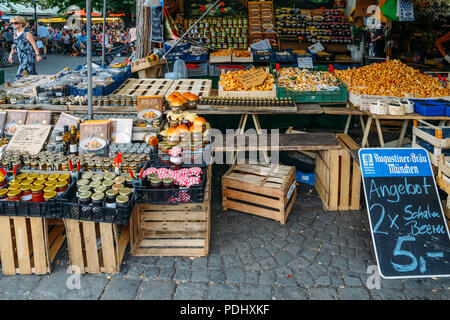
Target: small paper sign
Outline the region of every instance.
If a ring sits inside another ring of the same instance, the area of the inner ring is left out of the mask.
[[[312,57],[298,57],[298,67],[303,68],[313,68],[313,62]]]
[[[249,72],[245,74],[237,76],[238,79],[246,90],[260,85],[264,82],[268,75],[269,74],[262,69],[256,69]]]
[[[8,144],[6,151],[13,151],[28,152],[32,155],[38,154],[42,148],[49,134],[51,127],[50,125],[20,125],[12,138]]]
[[[148,109],[155,109],[162,112],[162,96],[138,96],[137,99],[137,113],[138,113],[143,110]]]
[[[320,42],[318,42],[313,45],[309,47],[308,46],[309,51],[313,53],[317,53],[324,50],[325,48],[323,46]]]

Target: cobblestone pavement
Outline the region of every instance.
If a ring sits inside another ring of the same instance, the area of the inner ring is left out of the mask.
[[[299,195],[285,226],[267,219],[233,211],[222,212],[220,200],[220,177],[225,172],[226,166],[214,166],[214,174],[212,212],[212,236],[209,256],[200,258],[176,257],[131,257],[127,251],[120,273],[113,275],[81,275],[81,290],[70,290],[66,288],[68,257],[66,245],[58,255],[51,274],[43,276],[0,276],[0,299],[213,299],[217,300],[230,299],[294,300],[343,299],[449,299],[450,279],[437,279],[381,280],[381,289],[368,290],[366,283],[370,274],[366,272],[368,267],[376,264],[366,211],[346,212],[325,212],[315,190],[303,185],[299,187]]]

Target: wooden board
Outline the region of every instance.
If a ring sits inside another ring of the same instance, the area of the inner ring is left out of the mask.
[[[131,254],[135,256],[208,256],[209,250],[211,223],[210,211],[212,167],[208,166],[207,183],[205,187],[204,203],[191,203],[171,205],[162,205],[136,204],[135,208],[130,220],[130,224]]]
[[[335,150],[319,151],[316,158],[315,179],[315,187],[322,201],[325,210],[332,211],[360,210],[361,176],[358,162],[352,158],[357,155],[359,147],[347,134],[339,134],[338,139],[343,148],[342,150]]]
[[[260,150],[263,151],[268,151],[272,150],[277,151],[306,151],[329,150],[336,150],[342,148],[335,135],[331,133],[324,132],[322,133],[304,133],[280,134],[276,136],[268,135],[244,134],[246,135],[235,136],[227,144],[227,138],[223,137],[222,143],[214,142],[212,146],[212,150],[217,152],[250,151]],[[258,145],[258,141],[263,141],[266,143]],[[241,138],[243,142],[241,143]]]
[[[204,79],[187,79],[183,80],[174,80],[172,84],[165,94],[167,96],[176,91],[182,94],[189,92],[196,95],[200,98],[203,97],[207,97],[211,95],[212,84],[212,80]]]
[[[290,167],[279,165],[264,165],[243,164],[233,166],[222,178],[222,206],[224,211],[230,209],[260,216],[278,221],[284,225],[295,200],[297,195],[295,176],[295,167]]]
[[[126,247],[129,241],[129,227],[106,223],[102,223],[87,221],[83,221],[68,219],[64,219],[67,236],[69,254],[73,273],[88,273],[92,274],[107,273],[116,273],[120,272],[120,268]],[[99,243],[96,242],[99,238]]]
[[[159,79],[129,79],[123,83],[113,94],[118,95],[143,96],[165,96],[167,91],[173,83],[173,80]]]
[[[66,238],[64,234],[64,227],[60,225],[48,225],[47,219],[41,218],[16,217],[2,216],[0,219],[0,253],[3,275],[30,274],[45,274],[51,272],[51,264]]]

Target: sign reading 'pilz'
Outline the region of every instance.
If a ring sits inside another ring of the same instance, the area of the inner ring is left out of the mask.
[[[380,274],[384,278],[400,278],[450,276],[450,240],[449,233],[428,155],[424,149],[360,149],[359,153],[365,196],[374,246]]]

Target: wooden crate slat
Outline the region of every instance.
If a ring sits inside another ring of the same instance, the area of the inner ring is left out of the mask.
[[[185,231],[166,231],[156,230],[158,231],[150,230],[142,230],[142,233],[140,238],[145,239],[151,239],[172,238],[184,238],[182,239],[191,238],[201,238],[205,236],[205,232],[201,231],[191,231],[193,230]]]
[[[228,179],[228,177],[224,176],[222,180],[223,187],[227,187],[239,189],[243,191],[253,192],[255,193],[266,194],[270,196],[279,196],[281,193],[279,189],[270,188],[258,185],[248,184],[250,183],[244,183],[243,181],[239,181],[232,179]]]
[[[33,248],[33,259],[34,263],[35,273],[42,274],[47,272],[48,258],[48,252],[46,252],[46,248],[45,244],[43,220],[40,218],[30,218],[31,229]]]
[[[139,250],[132,254],[135,256],[193,256],[197,257],[204,256],[208,253],[205,248],[198,249],[186,248],[159,248],[161,249],[153,248],[148,249],[144,248],[138,248]]]
[[[353,210],[359,210],[361,206],[360,204],[361,182],[361,173],[360,168],[354,160],[353,165],[352,183],[351,196],[351,200],[350,209]]]
[[[224,189],[222,194],[228,199],[241,200],[243,201],[256,203],[262,205],[269,207],[275,208],[279,208],[280,206],[280,199],[272,199],[265,196],[260,196],[248,193],[235,190],[228,189]]]
[[[114,247],[112,225],[107,223],[99,223],[100,227],[101,242],[102,244],[101,248],[102,252],[104,272],[109,273],[113,273],[117,272],[116,267],[117,267],[118,255]]]
[[[194,220],[200,220],[207,221],[207,214],[205,211],[193,212],[186,211],[176,212],[166,212],[156,211],[154,212],[146,212],[141,215],[141,221],[149,222],[152,221],[165,221]]]
[[[123,260],[126,249],[127,246],[130,240],[129,228],[126,226],[121,227],[121,232],[119,238],[117,242],[119,259],[117,265],[117,272],[119,272],[119,268]],[[113,226],[113,233],[114,239],[117,239],[118,234],[118,230],[117,226]]]
[[[95,222],[89,221],[82,221],[81,223],[82,225],[85,244],[86,255],[87,261],[86,260],[88,271],[91,273],[100,273],[100,265],[97,244],[97,240],[95,226]]]
[[[49,245],[49,250],[48,254],[49,258],[49,262],[53,261],[61,247],[67,237],[64,234],[64,226],[58,225],[57,225],[53,227],[52,232],[54,229],[57,234],[57,236],[53,242],[48,242],[50,246]],[[48,233],[46,232],[43,234],[45,235]]]
[[[204,245],[204,239],[143,239],[140,244],[141,247],[203,247]]]
[[[27,229],[25,217],[13,217],[14,222],[15,234],[17,250],[18,260],[18,267],[21,274],[31,274],[31,270],[30,253],[29,251]]]
[[[141,226],[143,230],[151,230],[155,231],[159,230],[184,231],[206,231],[206,223],[196,222],[183,221],[181,222],[141,222]]]
[[[70,219],[64,219],[67,235],[68,246],[70,259],[71,260],[72,272],[80,272],[84,273],[85,263],[84,263],[82,247],[82,241],[79,221]]]
[[[244,211],[244,212],[253,214],[257,215],[276,220],[279,220],[277,216],[279,212],[278,210],[274,210],[266,209],[245,204],[238,202],[236,202],[230,199],[227,199],[227,209],[230,209],[238,211]]]
[[[12,219],[8,216],[2,216],[0,219],[0,254],[1,258],[2,270],[4,275],[16,275],[16,270],[14,260],[14,249],[13,245],[11,225]]]
[[[340,181],[339,206],[341,210],[348,210],[349,206],[350,186],[350,154],[345,150],[340,154],[341,161],[341,165],[340,172],[341,170]]]

